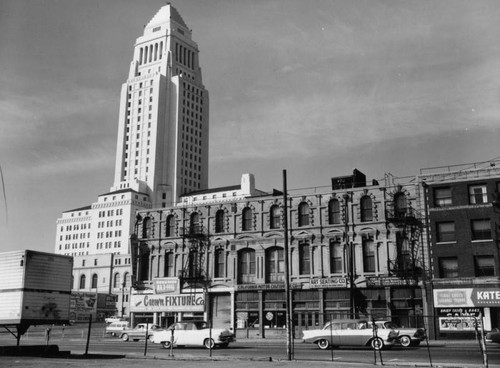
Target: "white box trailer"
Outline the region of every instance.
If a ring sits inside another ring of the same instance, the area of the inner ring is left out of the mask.
[[[4,327],[16,337],[19,343],[20,336],[26,332],[30,325],[53,324],[65,324],[69,323],[73,260],[72,257],[28,250],[0,253],[0,326]],[[17,337],[9,328],[17,327]]]

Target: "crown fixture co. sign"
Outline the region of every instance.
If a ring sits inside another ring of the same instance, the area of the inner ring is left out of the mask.
[[[198,293],[188,293],[184,294],[164,294],[160,295],[156,294],[143,294],[131,295],[131,301],[130,308],[131,312],[197,312],[204,311],[205,298],[204,294]]]

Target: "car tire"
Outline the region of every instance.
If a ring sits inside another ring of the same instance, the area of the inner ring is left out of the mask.
[[[371,339],[371,345],[374,350],[381,350],[384,348],[384,344],[383,340],[379,337],[378,337]]]
[[[406,335],[402,335],[404,336],[400,336],[399,340],[400,344],[404,347],[408,347],[412,345],[412,342],[410,337]]]
[[[163,341],[165,342],[161,342],[162,348],[166,349],[170,349],[171,347],[171,341]]]
[[[129,339],[128,333],[127,335],[126,333],[121,336],[121,337],[123,341],[128,341]]]
[[[318,344],[319,349],[324,350],[328,349],[330,347],[330,343],[329,341],[325,339],[320,339],[322,340],[317,341],[317,346]]]
[[[203,343],[204,345],[207,349],[211,349],[211,348],[213,349],[215,345],[215,341],[212,339],[206,338]]]

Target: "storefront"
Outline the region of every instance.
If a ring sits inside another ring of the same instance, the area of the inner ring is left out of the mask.
[[[476,325],[481,329],[481,323],[486,331],[498,326],[500,318],[500,287],[482,288],[472,288],[435,289],[433,292],[435,312],[435,320],[436,328],[440,337],[469,337],[475,334]]]

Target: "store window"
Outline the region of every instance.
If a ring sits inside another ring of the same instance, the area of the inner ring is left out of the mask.
[[[479,255],[474,257],[475,265],[475,277],[485,277],[496,276],[495,260],[493,255]]]
[[[457,257],[442,257],[438,259],[439,267],[439,277],[442,278],[454,278],[458,277],[458,261]]]
[[[328,208],[328,223],[331,224],[340,224],[341,222],[340,202],[336,199],[332,199],[329,201]]]
[[[236,322],[237,328],[259,328],[259,292],[238,292],[235,297],[236,301],[235,303],[236,315]]]
[[[255,250],[251,249],[244,249],[239,252],[239,258],[238,262],[239,270],[239,283],[254,283],[256,274],[255,254]]]
[[[285,265],[284,260],[284,249],[280,247],[274,247],[266,250],[266,278],[267,282],[284,282],[284,274],[285,270],[284,269]]]
[[[472,240],[488,240],[492,239],[491,227],[490,223],[490,219],[480,219],[476,220],[472,220],[471,223],[472,236]]]
[[[264,292],[264,328],[286,328],[286,302],[285,293],[281,291],[276,291],[272,292]]]
[[[437,223],[436,224],[436,238],[437,242],[452,242],[456,241],[455,232],[455,223],[453,222],[439,222]]]

